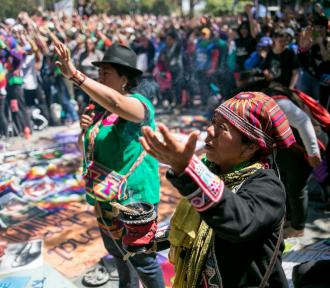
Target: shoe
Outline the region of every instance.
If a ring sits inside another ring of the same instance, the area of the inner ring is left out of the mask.
[[[292,227],[288,227],[283,230],[283,237],[284,239],[288,238],[292,238],[303,237],[304,235],[304,229],[300,230],[297,230]]]
[[[106,283],[110,280],[110,275],[107,269],[104,265],[102,259],[94,268],[90,270],[85,273],[82,279],[82,283],[84,286],[91,287],[96,287],[101,286]]]

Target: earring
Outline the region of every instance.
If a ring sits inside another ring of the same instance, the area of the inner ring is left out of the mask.
[[[121,88],[122,88],[122,91],[125,91],[126,87],[126,85],[128,84],[124,83]]]

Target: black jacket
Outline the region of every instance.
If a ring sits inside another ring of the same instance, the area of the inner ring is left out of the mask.
[[[304,70],[308,72],[309,74],[318,79],[320,79],[323,74],[325,74],[329,73],[329,61],[325,61],[322,59],[320,47],[318,44],[314,44],[309,50],[305,51],[299,50],[298,53],[298,57],[300,64]],[[325,40],[324,42],[325,48],[327,44]]]
[[[223,288],[238,287],[258,287],[266,271],[277,242],[279,228],[285,212],[285,191],[281,182],[272,169],[266,170],[261,169],[247,178],[237,192],[235,193],[225,186],[223,193],[219,202],[214,206],[207,210],[200,213],[204,221],[214,230],[215,234],[214,244],[216,257],[223,283]],[[195,191],[199,188],[188,174],[183,174],[177,177],[169,170],[167,177],[172,184],[176,187],[183,196],[187,196]],[[279,255],[277,258],[274,268],[269,279],[269,287],[279,288],[284,287],[289,287],[281,265],[281,256],[284,246],[282,241]]]

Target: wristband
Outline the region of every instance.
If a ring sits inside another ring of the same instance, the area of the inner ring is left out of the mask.
[[[76,70],[71,78],[68,79],[74,82],[73,83],[80,87],[84,82],[86,80],[86,76],[82,73],[77,70]]]

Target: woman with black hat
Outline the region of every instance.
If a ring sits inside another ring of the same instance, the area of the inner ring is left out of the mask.
[[[70,60],[67,48],[61,43],[56,43],[56,50],[59,60],[57,64],[61,69],[63,74],[84,91],[96,104],[90,105],[81,119],[84,157],[84,170],[86,177],[87,202],[95,206],[101,233],[106,248],[110,254],[114,256],[120,278],[119,287],[139,287],[137,273],[145,287],[164,287],[162,273],[154,252],[148,254],[140,253],[131,256],[127,262],[122,259],[126,254],[121,241],[124,229],[123,224],[118,217],[118,213],[110,204],[109,198],[123,205],[133,202],[147,202],[156,206],[160,199],[159,191],[160,187],[157,161],[152,157],[145,154],[138,140],[142,125],[149,125],[155,129],[154,109],[151,103],[142,95],[130,91],[136,84],[136,80],[142,73],[136,66],[136,54],[130,48],[118,44],[114,44],[108,48],[102,61],[92,63],[99,68],[99,81],[93,80],[76,69]],[[138,243],[147,246],[152,242],[154,235],[150,233],[138,237],[144,243]],[[117,179],[124,175],[127,180],[126,194],[123,185],[118,186],[114,179]],[[96,184],[96,179],[104,179],[105,175],[109,185],[106,190]],[[108,178],[109,174],[117,177]],[[114,186],[118,187],[117,190],[110,187]],[[100,187],[99,191],[94,187]]]

